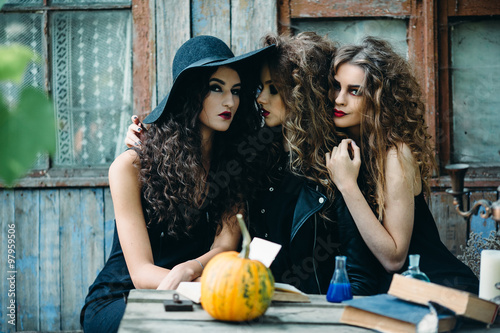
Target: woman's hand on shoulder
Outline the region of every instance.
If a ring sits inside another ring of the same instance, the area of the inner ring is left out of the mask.
[[[357,187],[357,180],[361,164],[360,149],[352,139],[343,139],[339,145],[333,148],[332,152],[326,154],[326,165],[331,179],[342,193],[342,191],[348,190],[354,186]]]
[[[128,128],[127,134],[124,141],[127,146],[127,147],[131,148],[136,146],[140,146],[142,142],[141,140],[145,129],[142,124],[139,120],[138,116],[134,115],[131,117],[132,123]]]

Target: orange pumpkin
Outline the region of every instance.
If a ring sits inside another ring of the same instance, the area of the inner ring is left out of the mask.
[[[274,279],[270,270],[259,261],[248,259],[250,236],[240,214],[238,214],[238,220],[243,236],[243,248],[241,252],[231,251],[220,253],[210,260],[203,272],[201,279],[201,305],[215,319],[226,321],[248,321],[263,315],[269,306],[274,292]]]

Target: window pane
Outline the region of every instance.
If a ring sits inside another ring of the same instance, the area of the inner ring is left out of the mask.
[[[52,0],[49,4],[56,5],[76,6],[81,5],[131,5],[132,0]]]
[[[131,79],[131,18],[130,11],[77,12],[60,12],[52,15],[50,22],[52,45],[52,88],[59,128],[57,142],[57,153],[54,164],[61,167],[108,166],[124,148],[123,139],[132,112]]]
[[[9,45],[20,44],[28,47],[42,57],[42,15],[29,13],[0,13],[0,44]],[[26,70],[21,84],[15,84],[11,82],[0,82],[0,91],[4,99],[8,104],[10,108],[14,106],[19,102],[19,95],[22,89],[26,87],[32,87],[44,89],[44,74],[46,70],[43,62],[31,62],[28,66]],[[48,162],[47,158],[44,154],[34,163],[34,169],[44,169],[48,167]]]
[[[498,138],[500,118],[499,106],[500,102],[500,67],[499,63],[500,47],[500,20],[483,20],[481,21],[462,21],[451,26],[451,61],[453,117],[453,162],[475,162],[496,163],[500,162]]]
[[[387,19],[365,20],[343,20],[336,19],[322,20],[312,19],[310,20],[294,20],[292,25],[294,29],[297,29],[297,33],[305,31],[314,31],[321,35],[327,35],[332,40],[340,43],[340,45],[360,42],[362,38],[369,35],[383,38],[389,41],[398,53],[407,57],[408,51],[408,47],[406,39],[407,29],[407,25],[406,20]]]

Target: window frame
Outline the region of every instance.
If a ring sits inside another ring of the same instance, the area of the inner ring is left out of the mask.
[[[44,75],[44,89],[51,95],[49,58],[50,42],[48,38],[48,16],[50,11],[77,11],[130,9],[132,16],[132,75],[133,111],[138,110],[142,114],[147,112],[151,109],[153,93],[155,84],[155,52],[154,28],[155,24],[153,15],[155,2],[147,0],[132,0],[131,5],[78,5],[68,6],[56,5],[48,6],[48,0],[44,0],[42,6],[3,6],[1,13],[43,12],[43,33],[42,33],[44,68],[46,69]],[[95,167],[71,168],[53,167],[51,159],[49,157],[48,169],[34,170],[26,176],[18,181],[15,188],[64,187],[88,187],[109,186],[108,175],[108,167]]]
[[[444,168],[449,163],[452,149],[452,124],[449,120],[454,115],[451,106],[451,81],[449,67],[450,48],[448,28],[448,18],[459,16],[475,17],[488,16],[500,16],[500,2],[488,0],[411,0],[404,1],[380,0],[375,2],[368,0],[359,0],[352,2],[339,1],[333,6],[332,1],[312,2],[305,0],[280,0],[278,4],[279,32],[291,34],[292,20],[304,18],[358,18],[362,19],[373,18],[404,18],[408,20],[407,38],[408,42],[409,60],[414,67],[420,84],[422,88],[426,106],[426,112],[425,117],[429,132],[432,136],[439,168],[438,173],[431,181],[430,185],[435,188],[447,188],[451,186],[450,178]],[[470,164],[466,179],[469,188],[497,188],[500,177],[500,165]],[[436,138],[441,138],[436,144]]]

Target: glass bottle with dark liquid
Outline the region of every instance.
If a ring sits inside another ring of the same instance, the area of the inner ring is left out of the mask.
[[[329,286],[326,298],[329,302],[339,303],[345,300],[353,299],[351,285],[349,281],[346,269],[346,256],[336,256],[335,261],[335,270]]]

